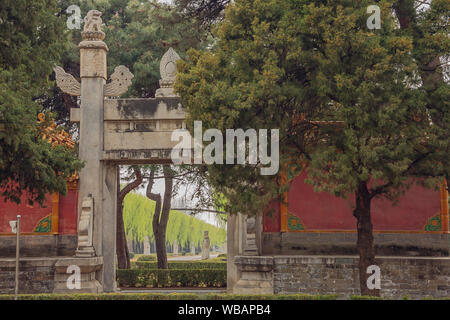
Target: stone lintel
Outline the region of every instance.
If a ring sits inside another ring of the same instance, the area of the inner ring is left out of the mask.
[[[104,151],[102,159],[104,161],[110,161],[115,162],[119,164],[146,164],[150,163],[161,164],[163,163],[170,164],[172,163],[171,156],[171,149],[149,149],[145,150],[114,150]],[[193,149],[191,153],[193,155]]]
[[[118,121],[131,120],[135,121],[144,120],[184,120],[186,117],[186,113],[182,106],[179,98],[175,97],[168,97],[164,98],[138,99],[105,99],[104,106],[104,121]]]

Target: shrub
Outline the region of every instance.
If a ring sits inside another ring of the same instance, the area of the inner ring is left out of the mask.
[[[226,270],[214,269],[169,269],[165,270],[157,269],[140,269],[136,270],[117,270],[117,277],[118,285],[122,287],[226,287]]]
[[[106,293],[102,294],[22,294],[18,296],[18,300],[332,300],[337,298],[339,296],[333,295],[311,295],[303,294],[281,295],[244,295],[222,294],[210,294],[204,295],[180,293],[163,294],[157,293]],[[14,295],[9,294],[7,295],[0,295],[0,300],[14,300]]]
[[[202,261],[168,261],[168,269],[187,269],[189,270],[194,269],[215,269],[226,270],[226,262],[220,261],[211,261],[206,260]],[[149,261],[140,261],[138,260],[135,265],[137,269],[157,269],[157,262]]]
[[[156,261],[156,256],[154,255],[140,255],[137,259],[137,261]]]
[[[178,293],[163,294],[157,293],[105,293],[101,294],[24,294],[18,295],[18,300],[198,300],[198,295],[194,294]],[[0,300],[14,300],[14,295],[0,295]]]
[[[263,294],[259,295],[257,294],[253,295],[227,294],[207,294],[202,297],[206,300],[336,300],[340,296],[335,294],[323,295],[298,294]]]
[[[134,258],[135,254],[133,252],[129,252],[129,258],[132,259]]]
[[[352,295],[350,298],[350,300],[389,300],[389,299],[381,297],[373,296],[366,296]]]

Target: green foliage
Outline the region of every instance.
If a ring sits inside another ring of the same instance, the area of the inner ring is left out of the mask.
[[[386,298],[375,296],[366,296],[352,295],[350,298],[350,300],[389,300]]]
[[[156,261],[156,256],[154,255],[140,255],[137,259],[138,262],[151,262]]]
[[[305,8],[304,26],[315,35],[317,53],[307,59],[309,64],[315,66],[314,72],[309,75],[316,85],[311,92],[319,98],[319,109],[325,110],[314,119],[326,121],[339,120],[342,126],[321,126],[322,140],[311,148],[311,164],[308,170],[309,182],[315,185],[315,191],[325,191],[343,197],[356,192],[362,184],[369,185],[369,198],[382,196],[395,201],[411,187],[411,176],[440,178],[427,181],[428,185],[438,186],[448,170],[448,157],[438,156],[434,144],[448,136],[444,124],[429,122],[429,115],[441,107],[429,103],[429,93],[421,88],[420,64],[411,53],[415,45],[413,39],[399,30],[395,18],[390,11],[392,1],[381,1],[382,30],[370,30],[360,27],[367,17],[366,9],[371,1],[359,1],[357,6],[347,1],[339,1],[333,5],[330,1],[326,6],[315,1]],[[448,140],[445,144],[439,146],[448,151]],[[439,104],[448,104],[445,100],[441,100]]]
[[[340,296],[331,294],[329,295],[321,295],[299,294],[279,294],[269,295],[265,294],[261,295],[256,294],[252,295],[227,294],[208,294],[204,296],[204,300],[335,300]]]
[[[168,294],[148,293],[139,293],[135,294],[123,293],[104,293],[102,294],[22,294],[18,296],[18,300],[197,300],[199,296],[195,294],[175,293]],[[14,300],[14,295],[0,295],[0,300]]]
[[[202,120],[204,129],[217,128],[223,131],[228,128],[280,129],[281,168],[289,161],[309,161],[308,174],[317,191],[325,191],[344,197],[355,192],[362,182],[371,185],[371,196],[382,196],[395,200],[411,186],[411,175],[420,178],[419,182],[427,186],[437,186],[442,177],[448,177],[449,166],[449,84],[441,81],[422,87],[424,62],[435,56],[448,57],[449,48],[448,27],[444,21],[448,21],[449,1],[434,1],[428,14],[417,18],[418,23],[412,28],[401,30],[391,8],[414,1],[378,1],[381,11],[382,29],[370,31],[366,26],[368,15],[366,11],[372,1],[326,0],[290,0],[284,1],[236,0],[227,7],[224,21],[214,31],[217,40],[210,51],[190,50],[186,61],[179,62],[176,89],[189,113],[189,128],[194,120]],[[287,186],[277,186],[276,179],[260,176],[258,168],[253,166],[213,165],[208,167],[211,185],[228,200],[225,205],[227,212],[253,214],[267,206],[269,200],[286,190]],[[439,66],[434,72],[439,74],[443,70]],[[310,120],[323,121],[314,124]]]
[[[57,4],[56,0],[13,1],[7,0],[0,3],[0,41],[2,45],[0,51],[0,187],[4,199],[20,203],[21,194],[26,194],[30,203],[36,201],[42,204],[48,193],[59,192],[66,194],[66,179],[82,166],[73,151],[61,146],[53,148],[50,143],[42,139],[43,124],[37,125],[37,114],[43,109],[35,98],[50,88],[49,76],[53,65],[57,62],[66,43],[63,32],[63,21],[56,16]]]
[[[226,270],[214,269],[169,269],[165,270],[161,269],[142,269],[138,270],[117,270],[117,277],[118,285],[122,287],[226,287]]]
[[[200,119],[203,123],[203,129],[216,128],[222,131],[233,128],[276,129],[280,129],[280,148],[283,153],[280,160],[280,168],[286,161],[286,153],[295,151],[304,144],[292,120],[297,115],[311,113],[315,106],[305,86],[305,76],[310,67],[302,63],[302,40],[298,23],[301,16],[301,5],[304,1],[297,1],[297,5],[291,1],[253,1],[235,1],[227,7],[225,19],[214,32],[217,38],[214,47],[209,51],[189,50],[187,60],[178,64],[178,74],[175,87],[188,111],[188,127],[192,129],[192,122]],[[210,165],[208,169],[211,185],[228,200],[221,203],[227,212],[236,213],[254,214],[261,211],[276,194],[282,191],[273,176],[261,176],[259,166],[223,165]]]
[[[172,210],[170,214],[167,229],[166,240],[168,244],[172,244],[176,238],[181,247],[190,244],[201,245],[203,238],[203,233],[205,230],[209,231],[210,244],[220,246],[226,241],[226,233],[225,229],[216,227],[179,211]],[[125,197],[123,215],[126,234],[132,239],[142,242],[147,235],[152,242],[153,239],[152,219],[155,209],[155,202],[141,195],[134,193],[130,193]]]
[[[226,270],[227,265],[226,262],[221,262],[205,260],[203,261],[168,261],[168,268],[171,269],[217,269]],[[157,263],[152,261],[146,261],[138,260],[136,263],[136,269],[157,269]]]
[[[279,295],[246,295],[224,294],[208,294],[204,295],[179,293],[164,294],[154,293],[106,293],[104,294],[25,294],[17,296],[19,300],[334,300],[339,297],[336,295],[319,295],[297,294]],[[14,295],[0,295],[0,300],[14,300]]]

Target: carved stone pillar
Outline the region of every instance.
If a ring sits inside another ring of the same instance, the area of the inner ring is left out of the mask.
[[[244,253],[242,253],[246,256],[257,256],[258,254],[258,248],[256,242],[256,221],[255,217],[249,217],[247,218],[246,227],[246,240],[244,248]]]
[[[179,248],[177,240],[175,238],[173,245],[173,254],[174,256],[178,256],[179,250]]]
[[[201,259],[204,260],[209,259],[210,257],[210,241],[208,233],[208,231],[204,231],[204,237],[202,245],[202,254]]]
[[[93,245],[93,225],[94,207],[94,203],[93,198],[90,196],[84,198],[82,202],[82,206],[78,226],[78,246],[76,252],[76,257],[91,257],[95,256],[95,251]]]

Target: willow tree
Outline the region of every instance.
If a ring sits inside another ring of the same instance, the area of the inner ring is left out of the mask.
[[[190,51],[188,61],[180,63],[176,87],[189,113],[190,120],[202,120],[204,128],[217,128],[223,130],[230,128],[279,128],[282,154],[281,165],[300,160],[307,162],[308,181],[314,185],[316,191],[325,191],[341,197],[355,196],[353,212],[358,233],[359,273],[361,294],[379,295],[379,290],[369,290],[367,283],[367,266],[375,264],[371,214],[371,203],[374,198],[384,197],[394,202],[416,181],[428,186],[438,186],[440,181],[449,174],[448,145],[449,93],[448,84],[440,80],[430,91],[422,74],[428,63],[448,50],[448,1],[435,1],[436,6],[441,10],[432,9],[428,19],[400,19],[414,22],[408,33],[399,28],[393,12],[395,1],[377,1],[381,14],[381,29],[369,29],[367,8],[374,3],[370,1],[328,0],[295,0],[279,1],[237,0],[228,6],[224,20],[216,30],[217,41],[212,50],[206,52]],[[268,204],[269,200],[284,189],[274,186],[274,179],[260,176],[255,167],[221,166],[209,166],[212,185],[225,195],[230,212],[255,213]],[[397,2],[403,9],[407,0]],[[419,35],[429,40],[423,42]]]
[[[176,239],[180,245],[184,247],[189,246],[193,244],[197,247],[201,246],[203,238],[203,233],[205,230],[209,231],[211,245],[220,246],[226,241],[226,232],[224,227],[217,227],[200,220],[193,215],[189,215],[177,210],[171,210],[166,232],[166,245],[172,244]],[[131,191],[125,198],[123,214],[125,229],[130,238],[138,242],[143,242],[147,236],[152,243],[154,241],[153,224],[153,217],[155,210],[156,203],[145,196]]]

